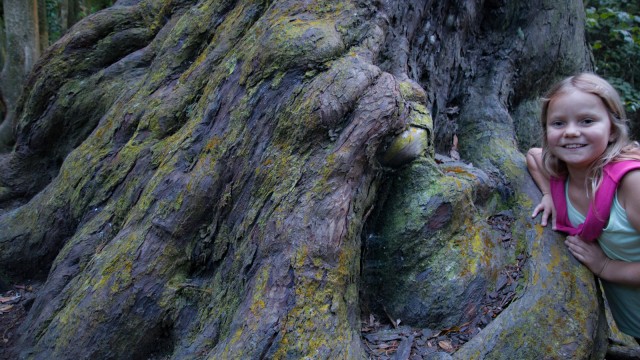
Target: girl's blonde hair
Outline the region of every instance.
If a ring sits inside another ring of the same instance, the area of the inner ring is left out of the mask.
[[[556,84],[546,95],[542,100],[541,122],[543,130],[543,149],[542,154],[543,166],[548,173],[557,177],[567,176],[566,164],[552,154],[549,150],[547,139],[547,118],[549,105],[551,101],[559,96],[577,90],[595,95],[600,98],[607,109],[611,123],[611,133],[613,139],[608,145],[601,157],[590,166],[588,179],[591,179],[591,189],[594,194],[602,179],[602,172],[605,165],[613,161],[632,159],[640,160],[640,150],[638,143],[630,141],[628,124],[623,104],[618,93],[606,80],[592,73],[583,73],[567,78]]]

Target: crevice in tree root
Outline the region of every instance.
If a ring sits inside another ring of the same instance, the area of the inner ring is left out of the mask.
[[[522,270],[529,257],[524,254],[519,254],[515,264],[506,265],[501,271],[510,281],[500,283],[494,291],[487,290],[484,301],[479,305],[477,314],[471,319],[466,319],[464,324],[444,329],[414,328],[408,325],[403,325],[387,313],[386,309],[382,309],[392,327],[378,314],[379,318],[371,312],[367,321],[364,315],[361,329],[362,341],[370,358],[379,360],[400,359],[409,359],[411,355],[420,356],[436,356],[435,352],[452,354],[490,323],[518,297],[517,285],[522,278]],[[494,218],[494,226],[498,226],[503,219],[497,222]],[[621,359],[639,359],[637,357]],[[407,343],[410,338],[411,344]]]
[[[280,332],[278,331],[274,331],[271,335],[266,343],[262,352],[260,355],[259,359],[267,359],[273,357],[268,355],[272,355],[277,348],[278,346],[278,341],[275,340],[280,337]],[[276,324],[277,328],[278,324]]]
[[[640,346],[631,347],[623,346],[612,344],[610,344],[607,350],[605,360],[635,360],[640,359]]]

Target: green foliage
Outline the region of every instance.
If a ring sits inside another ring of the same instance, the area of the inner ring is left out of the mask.
[[[49,34],[49,42],[52,43],[61,37],[62,33],[62,28],[60,22],[59,5],[59,0],[46,0],[46,12],[47,22]]]
[[[629,112],[636,112],[640,110],[640,3],[636,0],[598,0],[594,1],[585,1],[585,6],[587,17],[586,23],[588,40],[591,45],[596,64],[597,72],[609,80],[620,93]]]
[[[113,5],[115,2],[115,0],[85,0],[80,2],[80,11],[79,18],[82,18]]]

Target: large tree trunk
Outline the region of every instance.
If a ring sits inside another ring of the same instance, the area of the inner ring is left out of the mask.
[[[21,337],[7,353],[36,358],[245,358],[360,358],[365,354],[360,340],[359,282],[362,228],[375,205],[384,179],[393,175],[377,161],[390,140],[430,109],[435,122],[429,137],[439,152],[448,152],[456,134],[462,157],[488,173],[505,202],[525,186],[522,156],[517,147],[516,126],[509,114],[534,100],[552,79],[588,67],[581,2],[538,1],[519,5],[502,1],[390,2],[350,1],[269,1],[121,0],[114,6],[81,21],[45,54],[30,78],[20,106],[15,148],[0,156],[0,274],[6,281],[44,281],[21,327]],[[527,355],[539,350],[540,337],[518,344]],[[494,331],[490,338],[498,342],[505,338]],[[554,354],[572,355],[570,348]]]

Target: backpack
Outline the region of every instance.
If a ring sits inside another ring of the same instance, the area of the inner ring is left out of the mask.
[[[598,188],[597,188],[594,201],[590,204],[584,223],[577,227],[573,227],[568,218],[567,205],[565,191],[565,184],[566,178],[561,178],[552,176],[550,180],[550,186],[551,194],[556,211],[556,229],[571,235],[578,235],[584,240],[590,242],[594,241],[599,237],[607,223],[609,218],[613,199],[620,180],[630,171],[640,169],[640,161],[632,160],[626,160],[608,163],[603,169],[603,177],[602,182]]]

